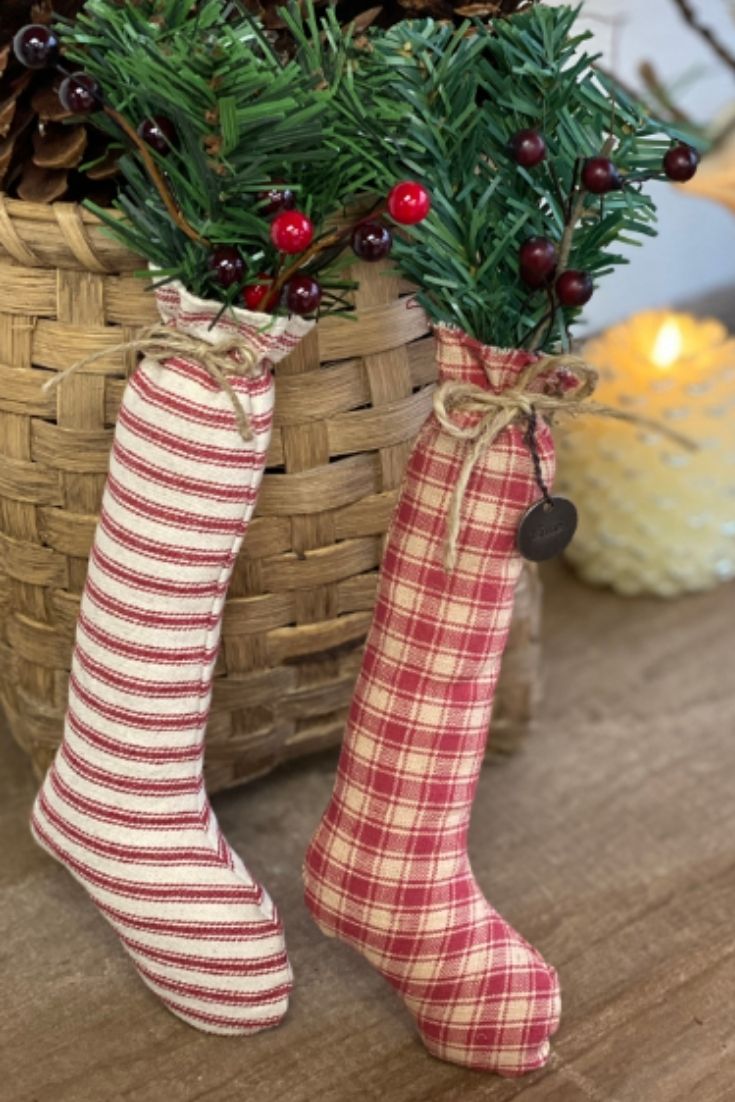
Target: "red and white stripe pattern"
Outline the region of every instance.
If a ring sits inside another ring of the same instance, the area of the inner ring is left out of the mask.
[[[196,361],[176,357],[163,365],[144,359],[129,381],[117,422],[109,472],[77,628],[64,739],[35,803],[31,827],[37,840],[77,878],[118,933],[144,981],[176,1015],[202,1030],[226,1034],[250,1033],[278,1023],[286,1012],[292,980],[280,919],[272,901],[224,839],[207,799],[202,776],[204,741],[225,598],[231,573],[258,496],[271,429],[274,387],[268,364],[282,358],[311,326],[297,319],[271,319],[238,311],[210,327],[219,307],[193,298],[176,285],[157,292],[163,319],[182,331],[213,343],[236,332],[257,349],[261,368],[252,378],[230,378],[251,420],[255,439],[243,442],[229,398]]]
[[[521,560],[514,544],[522,512],[539,496],[522,424],[509,426],[476,465],[464,500],[456,568],[448,574],[442,566],[448,509],[467,445],[443,432],[433,415],[422,429],[411,456],[387,540],[376,608],[351,708],[334,794],[308,849],[304,870],[307,904],[320,928],[359,949],[401,994],[431,1054],[458,1064],[514,1077],[544,1065],[561,1010],[556,972],[487,902],[473,876],[466,851],[470,813],[485,750],[493,696],[508,631]],[[483,346],[455,329],[441,328],[437,331],[440,380],[456,379],[499,391],[511,385],[530,356]],[[545,479],[553,477],[553,445],[548,428],[539,426],[538,443]],[[457,423],[471,423],[474,414],[455,413]]]

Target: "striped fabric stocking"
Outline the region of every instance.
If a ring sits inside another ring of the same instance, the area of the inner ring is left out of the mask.
[[[288,354],[312,323],[280,318],[263,334],[255,326],[266,319],[239,311],[210,328],[218,307],[194,298],[175,285],[157,293],[162,318],[180,331],[212,343],[237,333],[257,352],[262,369],[253,378],[230,378],[251,422],[255,440],[246,444],[238,431],[230,399],[197,362],[176,356],[162,365],[143,359],[126,389],[116,428],[110,467],[78,622],[63,743],[36,800],[32,821],[34,837],[80,881],[119,936],[144,980],[173,1012],[199,1029],[222,1034],[250,1033],[278,1023],[286,1010],[292,980],[281,923],[272,901],[222,836],[203,786],[204,740],[224,602],[233,566],[257,499],[271,428],[274,388],[268,365]]]
[[[359,949],[403,997],[431,1054],[456,1063],[515,1077],[544,1064],[561,1009],[557,976],[538,953],[490,906],[474,878],[466,853],[470,813],[485,749],[490,712],[521,562],[514,545],[519,519],[538,494],[522,425],[510,425],[476,464],[463,505],[456,569],[448,573],[442,568],[447,512],[466,446],[442,431],[433,416],[425,425],[414,448],[388,536],[376,608],[351,709],[333,796],[309,847],[304,868],[307,904],[321,929]],[[461,380],[499,391],[511,385],[530,357],[484,347],[454,329],[438,330],[440,378]],[[539,427],[538,445],[546,479],[553,476],[553,449],[548,428]],[[455,414],[458,424],[473,414]]]

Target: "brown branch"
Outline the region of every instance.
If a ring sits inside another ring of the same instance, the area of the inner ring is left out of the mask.
[[[588,193],[581,183],[577,193],[570,206],[570,211],[564,229],[559,248],[559,257],[557,269],[559,275],[565,271],[570,255],[574,230],[582,215]],[[601,157],[608,157],[614,148],[614,139],[612,134],[606,141],[601,150]]]
[[[263,303],[263,308],[267,309],[277,298],[288,280],[319,254],[337,244],[351,232],[354,227],[350,227],[339,231],[335,231],[318,239],[292,264],[283,268],[273,283],[272,288]]]
[[[701,21],[690,0],[674,0],[675,5],[679,10],[684,20],[710,47],[719,57],[725,65],[735,72],[735,56],[723,42],[721,42],[713,30]]]
[[[188,223],[177,204],[165,179],[154,159],[147,144],[123,115],[105,103],[101,103],[101,109],[126,135],[135,146],[139,153],[151,180],[164,203],[172,219],[182,232],[194,242],[204,246],[211,244],[203,237]]]
[[[178,206],[163,174],[159,169],[148,145],[123,115],[104,101],[98,87],[94,95],[98,110],[106,114],[123,132],[139,152],[149,176],[173,220],[185,235],[198,244],[209,246],[209,242],[190,226]],[[66,79],[73,75],[62,63],[57,63],[54,67],[57,73]]]
[[[568,211],[561,240],[559,245],[558,260],[555,276],[556,279],[566,270],[572,246],[574,232],[583,213],[588,192],[582,184],[576,185],[573,181]],[[529,351],[534,351],[539,347],[549,315],[547,312],[532,333],[526,346]],[[612,133],[606,140],[602,148],[600,155],[607,158],[614,148],[615,140]],[[555,312],[556,304],[553,291],[549,287],[549,300],[552,321]]]
[[[639,67],[639,74],[647,90],[657,105],[665,111],[673,121],[687,125],[693,125],[692,121],[686,113],[679,108],[659,77],[653,64],[649,61],[643,61]]]

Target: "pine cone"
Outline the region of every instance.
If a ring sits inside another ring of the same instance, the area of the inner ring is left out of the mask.
[[[29,201],[50,202],[60,199],[79,201],[87,197],[107,206],[115,195],[117,170],[115,152],[106,136],[82,122],[67,124],[69,116],[61,106],[57,94],[60,78],[52,72],[24,69],[13,56],[12,41],[17,30],[29,23],[50,23],[55,15],[73,19],[83,7],[85,0],[0,0],[0,190]],[[427,16],[459,22],[466,17],[492,18],[508,14],[536,0],[386,0],[378,7],[373,0],[317,0],[321,3],[334,2],[341,24],[355,23],[360,30],[372,24],[386,28],[406,18]],[[285,0],[244,0],[246,8],[260,15],[279,49],[288,54],[292,45],[278,9]]]
[[[50,23],[55,14],[72,19],[83,7],[84,0],[0,0],[0,190],[28,201],[51,202],[61,198],[78,201],[83,198],[92,198],[103,204],[109,203],[116,189],[113,180],[117,171],[114,159],[109,153],[107,140],[98,132],[81,124],[65,125],[68,115],[61,106],[57,93],[59,77],[52,72],[24,69],[14,58],[12,43],[16,31],[28,23]],[[79,169],[84,162],[93,165],[83,173]]]
[[[372,25],[387,28],[404,19],[428,17],[449,20],[460,23],[467,18],[493,19],[532,5],[537,0],[386,0],[381,4],[376,4],[374,0],[317,0],[317,4],[333,3],[340,22],[343,26],[354,21],[358,29],[363,30]],[[278,10],[287,0],[243,0],[244,6],[262,19],[264,24],[274,35],[277,47],[287,53],[292,44]]]
[[[433,17],[439,19],[452,19],[457,23],[470,16],[478,18],[493,18],[511,13],[536,1],[534,0],[386,0],[377,6],[373,0],[318,0],[323,3],[334,2],[342,25],[356,19],[363,26],[366,18],[382,27],[389,27],[406,18]],[[266,22],[274,26],[282,25],[276,10],[287,0],[247,0],[246,6],[262,15]]]

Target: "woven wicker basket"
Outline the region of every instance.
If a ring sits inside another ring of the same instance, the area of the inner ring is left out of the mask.
[[[332,745],[339,740],[373,604],[382,541],[412,439],[430,410],[434,365],[433,343],[422,311],[413,307],[406,288],[375,265],[358,265],[357,321],[327,318],[277,370],[276,425],[257,513],[235,571],[227,603],[207,743],[207,780],[211,792],[266,772],[281,761]],[[133,273],[142,263],[105,234],[93,216],[68,203],[43,206],[0,198],[0,604],[4,613],[0,648],[0,697],[14,735],[41,773],[48,765],[61,737],[75,624],[106,473],[113,426],[129,366],[118,357],[99,360],[50,394],[40,390],[45,379],[93,352],[134,338],[137,327],[156,319],[154,300]],[[529,570],[523,577],[494,720],[493,746],[507,751],[530,719],[537,680],[538,581]]]

